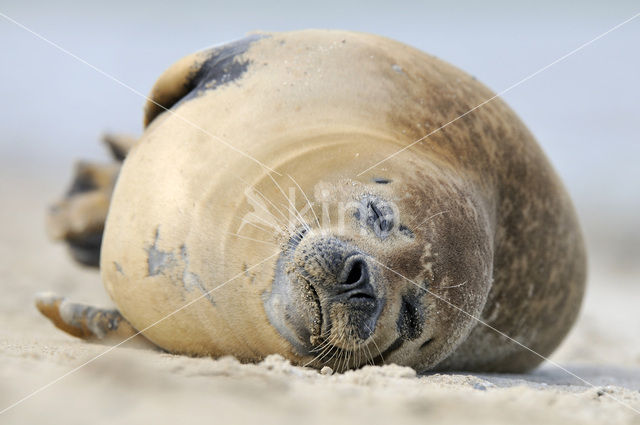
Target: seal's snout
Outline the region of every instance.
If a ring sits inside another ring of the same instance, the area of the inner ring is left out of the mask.
[[[348,302],[368,299],[372,301],[375,297],[374,286],[376,282],[372,274],[368,256],[350,244],[335,237],[311,237],[304,240],[296,250],[294,272],[301,279],[306,281],[316,289],[323,301],[332,302]]]
[[[281,334],[292,343],[300,354],[312,355],[318,347],[333,346],[337,349],[351,349],[359,344],[365,344],[374,332],[384,303],[384,287],[381,275],[375,266],[373,259],[365,252],[350,242],[331,234],[322,232],[308,232],[288,245],[288,249],[281,255],[276,268],[276,274],[271,291],[265,301],[266,312],[271,322]]]

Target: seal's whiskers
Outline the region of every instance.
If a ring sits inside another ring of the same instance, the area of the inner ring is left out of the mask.
[[[287,174],[287,175],[295,184],[302,193],[305,198],[310,209],[313,214],[315,219],[319,229],[320,228],[321,228],[320,222],[313,208],[312,204],[304,191],[294,178],[291,175]]]
[[[287,195],[284,192],[282,188],[269,172],[267,174],[283,196],[287,201],[293,210],[294,216],[300,223],[304,227],[311,232],[311,227],[307,223],[305,219],[300,214],[298,210]]]
[[[335,341],[334,337],[331,336],[316,348],[311,351],[319,351],[321,352],[303,366],[305,367],[314,362],[319,361],[331,352],[332,348],[334,347],[333,344]]]
[[[272,230],[268,229],[264,227],[248,221],[244,219],[241,219],[242,223],[245,224],[249,225],[258,229],[269,233],[272,234]]]
[[[383,364],[385,364],[385,361],[381,351],[378,346],[376,342],[375,343],[374,333],[365,323],[364,325],[371,333],[371,340],[379,354]]]
[[[239,238],[242,239],[248,240],[261,243],[272,245],[277,245],[276,243],[267,241],[261,240],[254,238],[249,237],[230,232],[225,232],[228,234]]]
[[[247,186],[247,190],[253,191],[257,195],[263,200],[271,205],[282,217],[282,219],[280,219],[273,214],[266,206],[259,202],[252,203],[252,206],[260,208],[272,218],[274,222],[270,223],[258,215],[254,214],[255,218],[259,219],[267,224],[271,227],[274,227],[278,233],[283,233],[283,228],[292,233],[292,230],[288,224],[289,219],[277,206],[258,189],[254,186],[252,186],[240,177],[234,176],[241,181]]]

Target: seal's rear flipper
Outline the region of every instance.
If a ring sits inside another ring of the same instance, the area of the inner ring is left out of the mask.
[[[108,147],[114,159],[120,162],[124,161],[129,152],[137,142],[138,138],[133,136],[118,134],[108,133],[103,134],[103,141]]]
[[[94,267],[99,267],[100,250],[103,230],[114,186],[120,170],[121,163],[137,141],[135,137],[110,134],[106,134],[103,138],[116,161],[108,164],[102,164],[81,161],[76,164],[72,183],[64,197],[50,208],[47,219],[47,230],[52,239],[65,241],[70,247],[73,258],[81,264]]]
[[[120,168],[119,164],[100,164],[85,162],[78,162],[75,168],[75,173],[72,184],[63,198],[50,207],[47,218],[47,229],[50,237],[55,240],[63,240],[69,245],[71,253],[75,260],[84,265],[98,267],[99,263],[101,241],[112,192]]]
[[[82,339],[114,343],[118,343],[128,340],[136,344],[141,344],[148,347],[154,346],[145,338],[115,309],[103,309],[71,302],[65,298],[51,293],[36,294],[36,306],[41,313],[52,321],[56,327],[74,336]]]

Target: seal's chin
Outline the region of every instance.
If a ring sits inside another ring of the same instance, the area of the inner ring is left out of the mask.
[[[278,260],[272,290],[265,295],[264,304],[270,322],[283,337],[288,340],[300,356],[317,356],[320,351],[343,350],[355,350],[368,343],[374,333],[384,302],[381,280],[370,257],[356,247],[334,236],[311,234],[300,233],[290,241]]]

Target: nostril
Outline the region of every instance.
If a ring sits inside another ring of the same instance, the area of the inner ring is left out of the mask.
[[[348,262],[342,274],[343,278],[340,283],[345,286],[352,287],[357,286],[366,282],[368,274],[365,262],[361,259],[355,259],[355,260]]]
[[[353,265],[350,271],[344,284],[349,285],[351,285],[357,283],[361,279],[363,272],[363,266],[361,261],[356,261]]]

